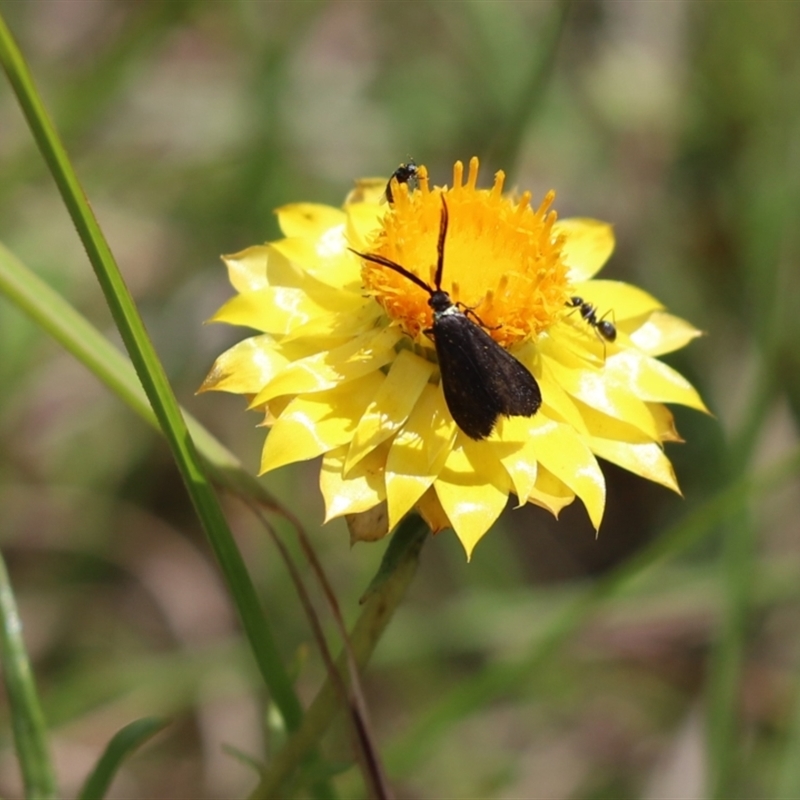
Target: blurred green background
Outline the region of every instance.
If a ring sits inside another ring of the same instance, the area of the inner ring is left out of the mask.
[[[453,160],[481,156],[484,184],[499,167],[537,198],[553,187],[560,216],[591,216],[614,223],[619,247],[602,276],[637,283],[709,334],[668,359],[698,387],[717,418],[674,408],[685,444],[668,446],[685,499],[604,464],[610,499],[598,538],[578,503],[554,520],[538,508],[509,509],[467,565],[452,532],[427,544],[420,573],[365,678],[377,737],[399,797],[593,798],[800,797],[800,714],[795,711],[800,634],[800,487],[797,473],[764,479],[748,494],[741,484],[797,450],[800,386],[800,4],[793,2],[604,1],[328,2],[0,0],[0,7],[24,51],[182,403],[255,471],[264,435],[238,396],[193,396],[215,356],[246,332],[202,323],[232,293],[218,256],[279,235],[272,208],[295,200],[340,204],[356,177],[387,174],[410,156],[427,166],[435,183],[450,183]],[[223,584],[164,443],[95,379],[6,301],[0,299],[0,544],[9,563],[52,736],[63,792],[72,796],[112,732],[139,715],[168,714],[173,725],[131,760],[112,788],[112,797],[235,797],[253,788],[253,772],[224,748],[261,753],[265,708]],[[0,240],[115,339],[111,320],[81,246],[5,81],[0,81]],[[285,569],[262,529],[239,503],[229,501],[229,517],[304,698],[312,697],[325,672]],[[351,546],[343,521],[323,526],[317,463],[284,468],[263,480],[304,521],[350,620],[386,544]],[[0,703],[0,796],[20,796],[5,700]],[[629,556],[652,550],[671,531],[662,561],[623,586],[618,580]],[[348,736],[340,727],[324,743],[332,760],[349,759]],[[350,769],[337,779],[342,796],[360,796],[358,773]],[[574,598],[590,598],[573,619]],[[704,524],[709,506],[723,511]]]

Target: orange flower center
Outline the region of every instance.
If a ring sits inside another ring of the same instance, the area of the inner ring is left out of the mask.
[[[506,347],[534,338],[561,317],[570,294],[567,270],[561,255],[562,239],[552,232],[557,213],[549,210],[555,194],[550,190],[536,211],[530,207],[531,194],[527,191],[516,201],[502,194],[505,174],[498,171],[492,189],[476,189],[479,159],[471,159],[466,184],[463,180],[463,164],[455,162],[452,188],[430,188],[425,167],[419,167],[419,188],[411,193],[405,184],[394,186],[394,200],[369,251],[399,264],[434,288],[443,194],[450,218],[445,244],[441,288],[456,302],[473,310],[493,338]],[[418,340],[423,330],[433,325],[428,294],[403,275],[384,266],[364,260],[362,272],[365,287],[412,339]]]

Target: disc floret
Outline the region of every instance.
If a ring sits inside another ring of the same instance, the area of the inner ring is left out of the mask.
[[[526,191],[516,200],[502,194],[506,174],[497,172],[491,189],[477,189],[478,158],[471,159],[465,183],[462,162],[455,162],[452,188],[430,187],[424,167],[419,168],[419,190],[411,192],[402,184],[394,194],[394,204],[385,216],[369,251],[402,265],[426,282],[432,284],[442,199],[445,194],[450,220],[441,288],[456,302],[474,311],[494,340],[508,348],[527,340],[534,340],[562,316],[569,297],[570,286],[562,254],[562,238],[552,232],[557,216],[550,208],[556,194],[550,190],[536,209],[530,206],[531,194]],[[427,294],[404,277],[371,262],[364,262],[362,275],[365,287],[409,336],[421,343],[423,331],[433,324]]]

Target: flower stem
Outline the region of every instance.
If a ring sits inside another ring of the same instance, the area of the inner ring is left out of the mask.
[[[420,551],[429,534],[429,529],[419,517],[413,516],[404,521],[393,536],[376,575],[362,600],[364,607],[350,635],[350,642],[357,665],[361,668],[367,663],[396,609],[404,597],[418,566]],[[283,785],[317,744],[331,723],[341,705],[341,696],[329,676],[307,711],[302,724],[292,735],[272,763],[270,770],[249,798],[255,800],[279,797]],[[346,658],[344,652],[337,661],[337,668],[346,682],[347,678]]]

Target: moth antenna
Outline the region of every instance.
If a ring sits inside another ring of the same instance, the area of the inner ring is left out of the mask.
[[[401,274],[408,279],[431,295],[433,294],[433,289],[419,277],[395,262],[380,255],[362,253],[352,248],[347,248],[353,253],[363,259],[369,261],[379,264]]]
[[[435,276],[435,287],[437,291],[441,291],[441,283],[443,271],[444,259],[444,251],[449,219],[448,209],[444,194],[441,195],[442,203],[442,209],[437,249],[437,266]]]

